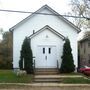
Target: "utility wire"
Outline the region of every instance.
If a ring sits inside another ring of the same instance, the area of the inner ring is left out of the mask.
[[[47,15],[60,16],[66,17],[79,18],[83,18],[87,20],[90,20],[90,18],[88,17],[84,17],[76,16],[66,15],[54,14],[42,13],[32,12],[20,11],[12,10],[8,10],[0,9],[0,11],[6,12],[10,12],[21,13],[27,13],[36,14]]]

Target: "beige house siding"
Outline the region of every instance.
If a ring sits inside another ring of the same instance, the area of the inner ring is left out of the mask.
[[[85,66],[90,66],[90,40],[86,39],[88,40],[83,40],[79,42],[79,47],[80,59],[80,65],[81,67],[87,65]]]

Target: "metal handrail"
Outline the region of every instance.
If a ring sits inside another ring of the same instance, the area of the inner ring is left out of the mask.
[[[59,69],[59,64],[57,59],[57,69]]]
[[[33,67],[34,73],[35,71],[35,60],[34,58]]]

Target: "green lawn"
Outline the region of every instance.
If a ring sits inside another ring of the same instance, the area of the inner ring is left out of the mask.
[[[0,70],[0,83],[28,83],[32,82],[33,78],[33,75],[30,75],[18,76],[12,71],[14,70]]]
[[[90,79],[86,79],[83,77],[77,77],[75,78],[65,78],[61,80],[61,83],[72,84],[90,84]]]
[[[60,75],[83,75],[81,73],[73,72],[71,73],[60,73]]]
[[[83,77],[76,77],[70,78],[72,77],[68,78],[63,78],[61,81],[61,83],[72,84],[90,84],[90,76],[88,77],[84,75],[81,73],[68,73],[64,74],[59,74],[63,76],[64,75],[70,76],[73,75],[71,76],[76,75],[76,76],[79,75]]]
[[[33,80],[33,75],[26,75],[22,76],[24,75],[21,76],[17,76],[13,71],[14,70],[0,70],[0,83],[31,83]],[[68,78],[70,77],[66,78],[61,78],[61,82],[60,83],[74,84],[90,84],[90,77],[89,79],[82,77],[78,77],[70,78],[72,77]],[[68,75],[66,76],[71,75],[81,75],[77,73],[72,73],[70,74],[60,74],[63,76],[64,75]]]

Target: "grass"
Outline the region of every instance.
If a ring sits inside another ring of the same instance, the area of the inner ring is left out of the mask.
[[[73,75],[71,76],[76,75],[81,75],[81,73],[73,72],[71,73],[60,73],[60,75]]]
[[[16,76],[16,74],[11,70],[0,70],[0,81],[1,85],[0,83],[0,89],[7,89],[5,88],[10,89],[24,89],[22,90],[27,89],[27,90],[32,88],[27,85],[19,84],[21,85],[15,84],[12,83],[31,83],[33,80],[33,75],[28,75],[20,76]],[[61,82],[59,83],[70,84],[90,84],[90,77],[89,79],[82,77],[78,77],[70,78],[72,77],[68,78],[61,78]],[[81,75],[77,73],[71,73],[69,74],[61,74],[64,75],[68,75],[66,76],[71,75]],[[11,83],[9,84],[2,84],[4,83]]]
[[[31,83],[33,80],[33,75],[26,75],[22,76],[24,75],[20,76],[18,76],[12,71],[14,70],[0,70],[0,83]],[[67,84],[65,83],[70,84],[90,84],[90,76],[88,79],[83,77],[72,77],[74,78],[70,77],[71,78],[67,77],[69,78],[66,77],[65,78],[61,78],[61,83],[64,83]],[[63,76],[64,75],[68,75],[66,76],[71,75],[73,75],[71,76],[76,75],[80,75],[82,74],[75,73],[71,73],[69,74],[60,74]]]
[[[90,79],[89,79],[82,77],[77,77],[75,78],[66,78],[62,79],[61,83],[70,84],[90,84]]]
[[[0,83],[28,83],[32,82],[33,78],[33,75],[30,75],[18,76],[11,70],[0,70]]]
[[[70,77],[66,78],[63,78],[61,81],[61,83],[70,84],[90,84],[90,77],[84,75],[80,73],[77,73],[73,72],[75,73],[71,73],[59,74],[61,75],[65,75],[70,76],[77,75],[75,76],[79,75],[83,77],[72,77],[68,78]]]

